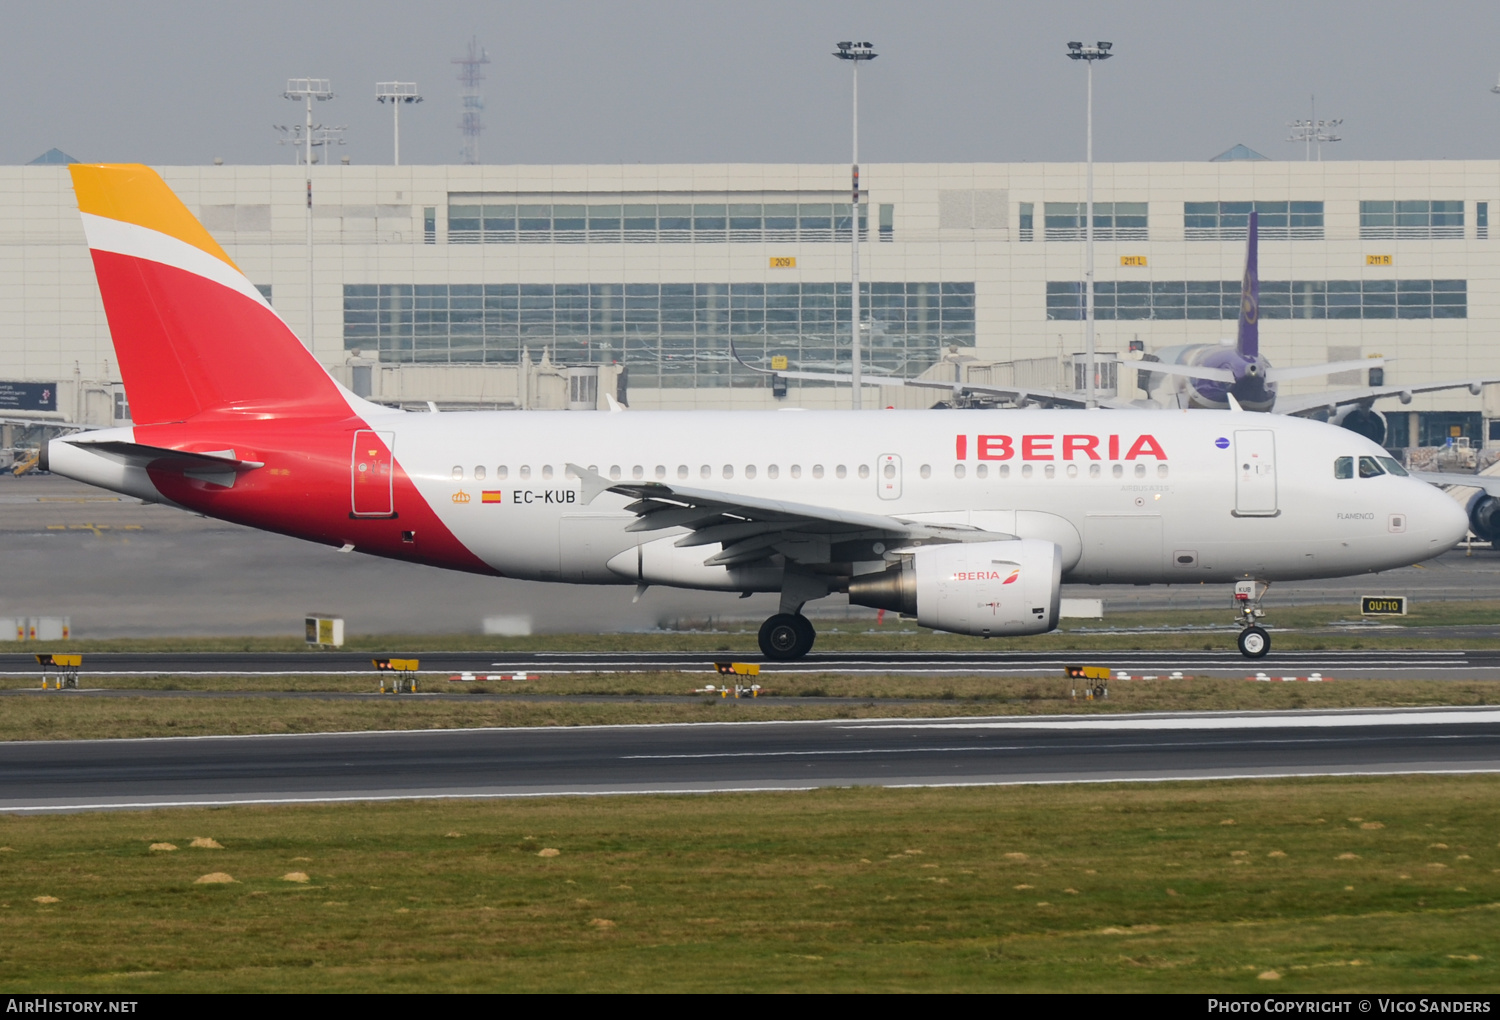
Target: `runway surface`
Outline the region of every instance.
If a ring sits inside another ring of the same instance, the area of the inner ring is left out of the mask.
[[[532,653],[446,652],[411,653],[420,660],[421,676],[445,678],[467,672],[478,678],[511,674],[674,672],[710,677],[714,661],[759,662],[762,676],[832,673],[848,675],[1010,676],[1055,675],[1074,664],[1105,666],[1132,676],[1168,676],[1175,671],[1189,676],[1241,677],[1263,672],[1274,677],[1320,674],[1331,679],[1381,678],[1500,679],[1500,650],[1409,651],[1381,650],[1271,652],[1266,658],[1251,661],[1232,649],[1209,651],[1186,651],[816,652],[792,663],[763,662],[758,654],[719,652],[536,652]],[[268,677],[319,674],[376,676],[369,653],[339,652],[248,653],[87,653],[81,674],[86,678],[171,675]],[[0,653],[0,676],[37,677],[40,669],[31,653]]]
[[[1091,782],[1403,773],[1500,772],[1500,708],[1301,713],[1240,713],[1073,717],[907,719],[395,732],[0,743],[0,811],[21,812],[453,797],[504,797],[785,790],[854,785],[897,786]]]

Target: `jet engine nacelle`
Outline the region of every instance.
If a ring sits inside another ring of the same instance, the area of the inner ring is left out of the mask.
[[[1500,500],[1484,491],[1479,491],[1470,499],[1464,508],[1469,518],[1469,527],[1474,536],[1482,541],[1494,542],[1500,535]]]
[[[849,600],[854,604],[915,615],[919,624],[933,629],[982,637],[1046,633],[1056,628],[1059,619],[1062,554],[1057,544],[1038,540],[1019,539],[993,542],[947,544],[921,548],[884,572],[857,576],[849,584]]]
[[[1367,438],[1376,443],[1383,445],[1387,435],[1387,423],[1383,414],[1371,408],[1365,408],[1358,405],[1352,405],[1341,409],[1329,419],[1331,423],[1347,429]]]

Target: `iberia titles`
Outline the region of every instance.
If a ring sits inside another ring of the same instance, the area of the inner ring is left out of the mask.
[[[1158,440],[1150,434],[1141,434],[1123,443],[1121,435],[1100,436],[1087,434],[1028,434],[1017,436],[1005,434],[980,434],[975,436],[957,435],[955,441],[955,456],[958,461],[969,460],[971,447],[977,461],[1006,461],[1018,458],[1023,461],[1134,460],[1149,457],[1165,462],[1167,456]]]

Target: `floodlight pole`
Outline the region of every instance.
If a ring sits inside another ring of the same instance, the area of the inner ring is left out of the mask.
[[[835,57],[850,62],[853,70],[852,137],[851,267],[851,320],[852,354],[851,358],[852,408],[857,411],[862,408],[862,370],[861,301],[859,271],[860,241],[860,190],[858,152],[858,69],[860,62],[872,60],[877,56],[870,42],[846,42],[838,42]]]
[[[306,117],[304,135],[305,154],[306,226],[307,323],[304,344],[311,351],[314,347],[313,240],[313,222],[312,215],[313,193],[311,174],[312,158],[312,106],[314,100],[325,101],[334,97],[329,79],[302,78],[288,80],[284,98],[305,101]]]
[[[1085,395],[1086,407],[1096,407],[1096,353],[1094,287],[1095,264],[1094,255],[1094,223],[1092,83],[1094,62],[1111,58],[1112,42],[1100,41],[1092,46],[1086,46],[1080,42],[1068,42],[1068,55],[1070,59],[1086,61],[1087,69],[1086,157],[1086,220],[1085,229],[1086,251],[1085,292],[1085,364],[1087,377]]]
[[[404,82],[377,82],[377,101],[381,103],[390,103],[393,111],[393,124],[394,150],[393,165],[399,166],[399,110],[401,105],[419,103],[423,101],[423,97],[417,93],[416,83]]]

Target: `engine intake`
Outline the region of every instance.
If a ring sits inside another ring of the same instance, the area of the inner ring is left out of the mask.
[[[849,584],[850,603],[914,615],[921,626],[980,637],[1045,633],[1057,627],[1060,605],[1061,550],[1055,543],[1026,539],[994,542],[949,544],[921,548],[898,564],[882,572],[856,576]]]
[[[1494,542],[1500,535],[1500,499],[1481,491],[1472,496],[1465,508],[1469,518],[1469,528],[1476,538],[1482,541]]]

